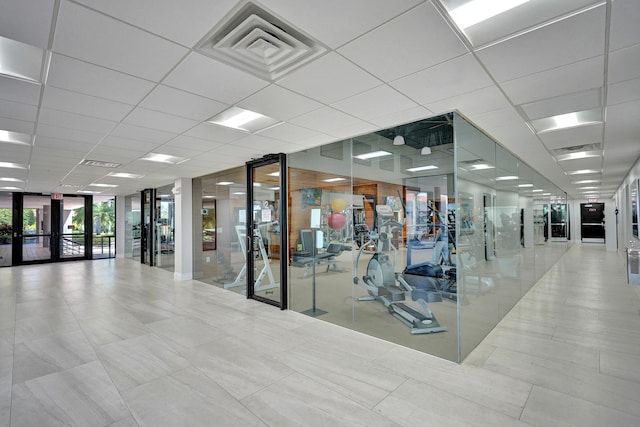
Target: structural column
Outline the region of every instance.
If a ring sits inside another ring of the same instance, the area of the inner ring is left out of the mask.
[[[177,280],[189,280],[193,278],[193,214],[192,216],[193,197],[192,178],[177,178],[175,182],[173,191],[175,196],[175,263],[174,278]]]
[[[131,227],[127,227],[127,212],[131,212],[131,202],[129,198],[129,206],[126,205],[126,196],[116,196],[116,231],[115,235],[116,249],[116,258],[124,258],[126,254],[126,243],[131,241],[131,236],[132,232]]]

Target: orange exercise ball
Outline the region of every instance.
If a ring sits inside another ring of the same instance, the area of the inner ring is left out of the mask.
[[[335,213],[330,214],[327,221],[330,228],[335,230],[339,230],[343,228],[346,224],[346,218],[343,214],[334,212]]]

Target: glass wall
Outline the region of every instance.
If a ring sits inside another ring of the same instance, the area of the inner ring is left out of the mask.
[[[13,198],[11,193],[5,192],[0,192],[0,267],[11,266],[12,264],[12,239],[14,227],[13,226],[13,215],[12,211],[13,203]]]
[[[561,190],[454,112],[288,155],[289,309],[453,361],[462,361],[566,250],[570,237],[552,238],[552,210],[570,205]],[[196,243],[199,255],[195,278],[240,293],[246,289],[246,252],[242,250],[244,224],[246,219],[245,171],[242,167],[194,179],[194,195],[202,200],[201,240]]]
[[[154,227],[153,238],[154,236],[153,248],[154,260],[153,265],[174,272],[175,264],[175,198],[172,191],[174,185],[172,184],[156,189],[154,213]]]
[[[94,259],[105,258],[115,258],[115,198],[112,196],[104,196],[94,195],[93,198],[93,249],[92,254]]]
[[[141,197],[139,193],[125,196],[125,258],[131,258],[141,263]]]

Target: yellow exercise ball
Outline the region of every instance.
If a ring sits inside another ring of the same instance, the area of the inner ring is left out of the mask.
[[[340,198],[335,198],[331,203],[331,207],[334,212],[340,212],[345,210],[347,206],[347,204],[345,200]]]

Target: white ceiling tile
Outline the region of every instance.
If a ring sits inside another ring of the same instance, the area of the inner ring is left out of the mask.
[[[287,120],[324,106],[316,101],[292,92],[276,85],[271,85],[238,103],[237,106],[246,109],[280,120]]]
[[[267,86],[267,82],[223,63],[200,54],[193,52],[172,71],[163,82],[164,84],[228,104],[233,104]]]
[[[381,79],[388,82],[469,52],[457,36],[453,33],[445,20],[430,2],[425,3],[396,18],[339,49],[338,52],[369,71]]]
[[[542,71],[547,70],[604,54],[604,41],[605,7],[602,6],[561,21],[535,30],[478,51],[477,55],[498,82],[502,82]]]
[[[79,5],[62,0],[53,45],[54,52],[60,53],[102,66],[157,82],[188,52],[185,48],[116,20],[110,18]]]
[[[65,150],[76,150],[83,153],[88,153],[95,145],[94,143],[83,141],[72,140],[64,138],[55,138],[47,136],[37,136],[35,143],[35,147],[52,148],[54,149],[59,148]]]
[[[602,102],[601,89],[599,88],[556,97],[535,102],[521,105],[521,107],[530,120],[538,119],[571,112],[584,111],[602,107]]]
[[[1,6],[2,10],[0,14],[0,26],[2,36],[45,49],[48,48],[49,35],[55,2],[52,0],[45,1],[41,0],[22,0],[18,1],[3,1]]]
[[[640,43],[632,46],[609,53],[608,83],[617,83],[622,81],[640,77]]]
[[[540,100],[601,87],[603,82],[604,56],[599,56],[587,60],[545,71],[501,83],[500,86],[515,105],[533,102]]]
[[[162,144],[172,139],[176,134],[160,130],[142,127],[129,124],[121,123],[111,134],[111,136],[154,143],[158,145]]]
[[[28,82],[10,78],[4,76],[0,76],[0,99],[32,105],[38,105],[40,96],[40,85],[38,84]]]
[[[373,124],[380,128],[386,128],[423,119],[434,115],[433,112],[421,106],[416,106],[416,107],[382,116],[369,120]]]
[[[415,102],[387,85],[382,85],[365,92],[356,95],[333,104],[332,107],[351,115],[367,121],[401,111],[405,111],[419,106]]]
[[[585,170],[589,169],[594,170],[600,170],[602,166],[602,157],[595,157],[591,158],[570,160],[558,162],[558,165],[565,171]]]
[[[509,107],[509,103],[501,91],[496,86],[489,86],[484,88],[431,103],[425,104],[430,110],[439,113],[444,113],[450,111],[457,110],[464,115],[479,114],[494,110],[503,109]]]
[[[89,144],[94,144],[100,141],[104,136],[104,134],[89,132],[79,129],[75,129],[52,125],[45,123],[39,123],[36,131],[37,138],[46,137],[82,142]]]
[[[43,107],[56,109],[82,115],[92,116],[101,119],[116,121],[120,121],[134,108],[130,105],[69,91],[48,86],[45,89],[42,104]]]
[[[114,121],[105,120],[78,114],[71,113],[59,110],[55,110],[47,108],[42,108],[40,112],[39,119],[39,124],[49,124],[62,127],[87,131],[88,132],[105,134],[111,131],[118,123]]]
[[[31,121],[35,122],[37,114],[37,107],[32,105],[8,101],[0,99],[0,117],[24,121]]]
[[[596,143],[601,143],[603,139],[603,127],[600,123],[595,125],[592,125],[566,129],[543,133],[538,135],[546,147],[551,150],[571,146]]]
[[[347,124],[343,126],[337,127],[328,132],[327,133],[334,137],[334,140],[339,139],[343,139],[357,136],[372,132],[379,130],[376,126],[370,123],[360,121],[362,122]],[[320,138],[317,145],[321,142],[322,143],[330,142],[332,141]],[[310,143],[314,142],[311,139]]]
[[[329,104],[383,84],[374,77],[336,53],[330,53],[286,76],[278,82],[279,85],[323,103]]]
[[[0,117],[0,129],[9,131],[18,132],[29,134],[33,134],[35,127],[35,122],[31,122]]]
[[[331,132],[344,127],[366,123],[361,120],[332,108],[328,107],[324,107],[322,108],[303,115],[290,120],[291,123],[326,134],[332,134]]]
[[[124,165],[138,159],[149,151],[147,150],[143,151],[131,150],[124,148],[115,149],[111,146],[101,145],[92,151],[89,155],[91,159],[100,161],[120,163]]]
[[[633,140],[638,141],[638,135],[640,135],[640,122],[637,117],[640,117],[640,101],[633,101],[609,106],[607,110],[607,122],[605,128],[605,136],[606,140]]]
[[[246,148],[254,150],[257,146],[265,150],[269,153],[277,153],[281,152],[286,153],[290,153],[300,151],[304,149],[304,147],[294,143],[277,140],[257,135],[250,135],[229,145]]]
[[[638,31],[638,22],[640,22],[640,3],[636,0],[616,0],[612,2],[611,13],[610,45],[609,46],[610,50],[615,50],[629,46],[633,44],[640,43],[640,31]]]
[[[227,108],[229,105],[204,97],[163,85],[158,85],[140,105],[141,107],[190,119],[200,121],[208,119]]]
[[[119,72],[61,55],[53,54],[47,82],[48,85],[81,93],[133,105],[138,104],[153,88],[156,84],[150,81]]]
[[[261,0],[263,4],[296,27],[300,28],[323,43],[332,48],[336,48],[369,30],[382,24],[393,17],[406,11],[423,0],[399,0],[391,2],[384,0],[351,0],[347,2],[339,0],[305,0],[305,2],[284,0]],[[327,25],[328,21],[332,25]]]
[[[222,143],[228,143],[244,137],[248,134],[245,132],[229,128],[208,123],[203,123],[184,133],[186,134],[184,135]]]
[[[423,105],[447,98],[469,92],[492,85],[492,81],[480,66],[471,54],[467,54],[392,82],[392,86]]]
[[[168,142],[163,146],[176,147],[182,147],[188,150],[203,152],[209,151],[223,145],[222,143],[209,140],[182,135],[180,135]]]
[[[138,0],[134,2],[127,0],[111,0],[106,2],[102,0],[80,0],[79,2],[141,28],[175,41],[188,47],[192,47],[211,29],[218,19],[224,16],[236,2],[232,0],[182,0],[178,2],[171,0]],[[154,13],[148,12],[154,9]]]
[[[138,126],[150,128],[172,133],[177,134],[181,133],[195,126],[199,122],[172,115],[138,107],[131,112],[122,122]]]
[[[2,154],[0,157],[2,162],[9,162],[23,164],[27,164],[32,147],[30,146],[21,145],[4,143],[0,143],[0,151]],[[5,168],[0,168],[0,172],[6,170]]]
[[[299,141],[312,140],[316,138],[323,138],[326,136],[316,131],[291,124],[287,123],[283,123],[283,124],[270,128],[264,131],[260,132],[260,136],[276,139],[282,141],[293,143],[298,143]]]
[[[613,105],[627,102],[640,100],[640,78],[621,82],[619,83],[608,85],[607,100],[609,105]]]

